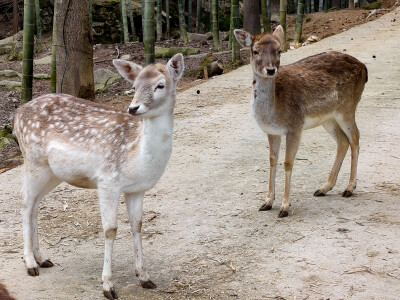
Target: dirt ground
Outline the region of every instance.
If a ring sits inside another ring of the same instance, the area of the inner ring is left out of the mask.
[[[283,169],[281,156],[277,179],[277,199],[271,212],[257,212],[266,195],[268,175],[268,139],[258,128],[249,112],[252,75],[250,67],[246,66],[178,93],[174,137],[174,150],[166,171],[158,184],[145,196],[143,227],[144,258],[151,278],[159,287],[154,290],[143,290],[135,276],[130,232],[122,197],[119,218],[119,228],[113,259],[114,284],[121,299],[399,299],[400,289],[400,129],[400,51],[400,8],[375,20],[356,27],[312,45],[283,53],[283,65],[325,50],[343,51],[360,59],[368,67],[369,79],[357,112],[357,121],[361,133],[358,183],[355,196],[343,199],[340,194],[347,184],[350,167],[348,154],[339,175],[337,186],[325,198],[316,198],[311,195],[326,180],[337,149],[333,140],[321,127],[304,132],[294,168],[292,184],[292,204],[288,218],[278,219],[277,215],[283,194]],[[22,168],[18,167],[0,175],[0,279],[17,299],[102,299],[101,275],[103,260],[103,235],[95,191],[61,185],[42,201],[39,214],[39,236],[41,248],[55,264],[54,268],[40,270],[40,277],[28,277],[22,258],[21,206],[20,193]]]

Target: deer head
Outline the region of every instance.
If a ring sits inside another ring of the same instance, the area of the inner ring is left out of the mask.
[[[114,65],[123,78],[133,83],[134,97],[127,111],[132,115],[146,118],[150,118],[158,116],[165,111],[173,109],[175,102],[175,95],[176,85],[183,73],[184,67],[183,55],[179,53],[173,56],[166,65],[158,64],[153,64],[143,68],[139,65],[125,60],[117,59],[113,60]]]
[[[280,24],[273,33],[266,33],[255,36],[255,37],[246,31],[235,29],[234,34],[239,44],[244,47],[250,47],[251,59],[251,64],[255,74],[262,78],[274,78],[276,75],[280,64],[281,44],[283,40],[284,34],[282,26]]]

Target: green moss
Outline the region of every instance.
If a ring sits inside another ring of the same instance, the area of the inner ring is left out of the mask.
[[[182,53],[184,56],[188,55],[192,55],[200,53],[199,52],[199,50],[195,48],[189,47],[173,47],[167,48],[159,47],[155,47],[155,57],[158,58],[170,58],[174,55],[178,53]]]
[[[362,9],[369,10],[377,9],[381,7],[382,3],[381,1],[376,1],[378,2],[372,2],[374,3],[367,4],[363,6],[362,5]]]
[[[9,126],[7,125],[1,128],[0,129],[0,149],[2,149],[3,148],[13,140],[17,142],[16,137],[16,136],[12,134],[12,128]]]

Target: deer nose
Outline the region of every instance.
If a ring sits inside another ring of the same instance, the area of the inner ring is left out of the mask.
[[[268,75],[272,76],[273,75],[275,74],[276,69],[275,68],[273,69],[269,69],[267,68],[266,70]]]
[[[141,105],[137,105],[133,106],[130,106],[128,109],[128,113],[134,115],[135,115],[140,106]]]

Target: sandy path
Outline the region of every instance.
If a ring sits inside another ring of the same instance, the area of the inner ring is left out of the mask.
[[[357,112],[357,120],[361,134],[358,184],[354,198],[341,198],[340,193],[346,186],[349,175],[349,153],[344,163],[336,186],[325,199],[312,197],[313,192],[326,180],[336,151],[334,140],[321,128],[305,131],[294,167],[291,210],[288,218],[278,220],[277,215],[283,193],[283,171],[281,154],[277,182],[277,199],[272,212],[258,212],[267,188],[268,155],[267,138],[257,127],[248,112],[252,71],[248,65],[179,94],[173,154],[166,172],[157,186],[147,193],[145,200],[144,229],[144,255],[151,278],[159,287],[155,290],[143,290],[134,275],[131,239],[124,206],[120,208],[119,230],[114,253],[114,279],[120,299],[398,299],[400,291],[400,83],[400,8],[376,20],[320,42],[282,55],[284,64],[327,50],[345,51],[366,63],[370,77]],[[0,175],[0,278],[18,299],[102,299],[101,280],[103,237],[95,192],[63,185],[43,200],[40,215],[40,246],[56,265],[51,269],[42,269],[39,277],[28,277],[22,259],[22,240],[20,216],[20,167]]]

